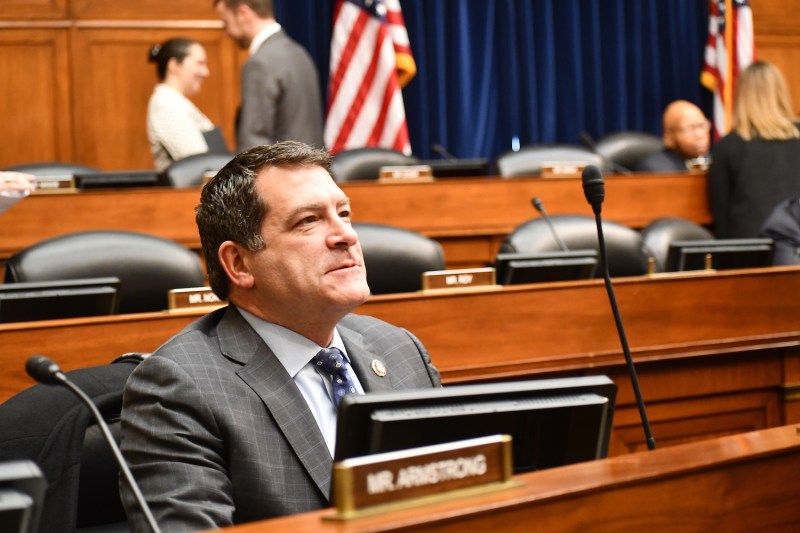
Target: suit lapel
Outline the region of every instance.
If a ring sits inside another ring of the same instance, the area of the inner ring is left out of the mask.
[[[374,345],[365,340],[360,333],[339,323],[338,328],[352,366],[365,392],[393,391],[393,375],[383,352],[376,349]],[[386,376],[381,376],[372,368],[375,360],[386,367]]]
[[[230,308],[218,329],[220,345],[225,356],[238,361],[245,365],[236,372],[240,377],[261,399],[271,414],[279,428],[306,470],[325,497],[329,499],[332,467],[332,458],[316,422],[304,398],[291,377],[264,342],[234,308]]]

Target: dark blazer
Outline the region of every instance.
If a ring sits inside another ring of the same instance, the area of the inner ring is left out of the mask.
[[[773,239],[774,245],[773,265],[800,265],[800,198],[790,198],[778,204],[768,217],[760,230],[760,236]]]
[[[636,170],[644,172],[661,172],[684,171],[688,170],[685,159],[678,153],[672,150],[665,148],[665,149],[649,155],[638,163]]]
[[[165,531],[196,531],[328,507],[331,488],[332,458],[316,422],[300,390],[265,343],[233,306],[216,311],[193,323],[159,349],[133,373],[125,389],[122,419],[122,449],[159,523]],[[356,374],[365,391],[439,387],[439,375],[422,344],[409,332],[370,317],[349,314],[337,325]],[[129,492],[123,489],[123,502],[133,523],[146,530]],[[382,378],[370,369],[373,359],[383,361],[388,372]]]
[[[242,72],[241,103],[237,127],[237,150],[240,152],[258,145],[272,144],[285,140],[297,140],[323,149],[323,117],[319,78],[315,65],[305,49],[281,30],[268,38],[246,62]]]
[[[800,196],[800,139],[782,140],[755,139],[746,141],[733,131],[721,139],[714,147],[712,153],[712,162],[708,175],[709,198],[713,222],[713,230],[716,238],[757,238],[761,226],[774,208],[788,198]]]

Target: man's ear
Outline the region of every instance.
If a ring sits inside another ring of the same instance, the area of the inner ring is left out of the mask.
[[[254,284],[254,277],[250,269],[250,258],[252,253],[244,247],[232,241],[225,241],[220,246],[218,252],[218,257],[221,264],[232,284],[238,287],[246,289],[252,288]]]
[[[673,135],[670,133],[665,132],[662,136],[662,140],[665,146],[669,149],[674,150],[676,147],[676,143]]]

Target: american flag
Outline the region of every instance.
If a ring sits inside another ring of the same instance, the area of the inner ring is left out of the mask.
[[[738,73],[754,61],[755,54],[752,17],[752,12],[748,0],[712,0],[708,36],[705,51],[705,63],[701,78],[702,84],[714,93],[714,115],[713,126],[714,138],[718,139],[727,133],[730,127],[733,97]]]
[[[417,73],[402,14],[399,0],[339,0],[335,9],[331,50],[328,112],[325,128],[325,144],[333,154],[346,149],[370,146],[390,148],[409,154],[411,150],[401,89]]]

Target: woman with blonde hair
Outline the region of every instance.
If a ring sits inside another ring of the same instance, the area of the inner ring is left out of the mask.
[[[715,145],[712,151],[712,163],[708,177],[710,201],[714,232],[717,238],[750,238],[758,236],[760,227],[774,207],[787,198],[800,195],[800,131],[794,121],[791,99],[787,85],[780,71],[774,65],[758,60],[745,69],[739,77],[733,104],[733,130]]]

